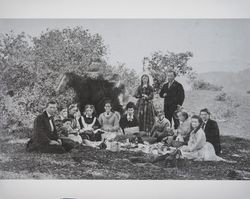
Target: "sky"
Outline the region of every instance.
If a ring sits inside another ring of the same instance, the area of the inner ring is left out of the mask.
[[[48,28],[51,29],[58,28],[60,29],[70,27],[81,26],[85,29],[89,29],[92,34],[97,33],[101,35],[108,48],[108,54],[106,58],[110,64],[125,63],[128,67],[133,68],[137,71],[142,71],[142,63],[143,57],[148,56],[155,51],[160,51],[165,52],[169,51],[177,53],[189,51],[193,52],[194,56],[188,63],[199,73],[213,71],[238,71],[250,67],[250,19],[0,19],[0,33],[6,33],[12,30],[16,33],[24,32],[32,36],[37,36]]]

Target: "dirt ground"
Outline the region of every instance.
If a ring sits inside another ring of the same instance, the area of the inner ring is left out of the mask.
[[[161,179],[216,180],[250,180],[250,154],[249,135],[248,131],[250,123],[248,117],[250,96],[232,96],[234,99],[234,104],[214,101],[214,97],[219,93],[215,92],[193,92],[187,94],[187,99],[184,105],[194,112],[198,112],[199,109],[206,106],[217,117],[221,131],[221,143],[223,152],[221,156],[226,159],[237,161],[237,163],[215,162],[202,162],[186,161],[182,166],[171,168],[165,167],[164,162],[159,162],[154,164],[148,163],[132,163],[129,159],[132,157],[141,157],[150,158],[146,154],[131,152],[114,152],[86,147],[81,147],[70,153],[64,154],[51,154],[29,153],[25,152],[25,144],[27,141],[27,132],[9,132],[3,129],[0,135],[0,178],[3,179]],[[221,117],[221,110],[230,109],[233,113],[225,117]]]

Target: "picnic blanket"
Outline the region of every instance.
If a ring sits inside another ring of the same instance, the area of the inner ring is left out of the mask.
[[[110,142],[107,142],[107,150],[119,152],[120,151],[127,151],[142,152],[148,154],[150,154],[156,156],[165,155],[165,154],[173,152],[176,148],[174,147],[169,147],[165,145],[162,143],[148,144],[150,143],[144,142],[143,144],[137,143],[139,144],[128,142],[125,143],[114,141]]]

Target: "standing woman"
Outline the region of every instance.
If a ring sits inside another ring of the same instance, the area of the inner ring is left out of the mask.
[[[134,97],[138,99],[136,106],[137,106],[137,116],[139,123],[139,130],[141,131],[150,132],[154,123],[155,117],[155,113],[153,103],[154,94],[154,90],[152,86],[150,86],[149,80],[149,76],[145,74],[141,76],[141,84],[137,89],[135,94]]]

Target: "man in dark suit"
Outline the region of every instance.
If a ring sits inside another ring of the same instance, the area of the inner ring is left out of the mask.
[[[62,147],[62,142],[59,138],[57,132],[53,117],[55,114],[57,110],[57,103],[53,101],[49,101],[47,105],[46,109],[42,114],[38,115],[34,121],[33,135],[32,137],[27,144],[27,151],[38,151],[48,153],[62,153],[66,152],[63,146]]]
[[[207,108],[200,110],[200,117],[202,118],[203,122],[202,127],[206,135],[206,139],[208,143],[209,141],[214,147],[216,155],[219,155],[221,153],[220,136],[219,128],[217,122],[211,119],[210,118],[210,113]]]
[[[183,87],[180,83],[175,80],[176,74],[174,71],[169,71],[167,75],[167,78],[168,82],[164,84],[159,94],[161,98],[164,98],[164,108],[165,116],[171,123],[172,125],[172,118],[174,121],[174,127],[176,130],[179,125],[179,120],[174,117],[174,114],[178,107],[179,106],[177,105],[182,106],[185,96]]]

